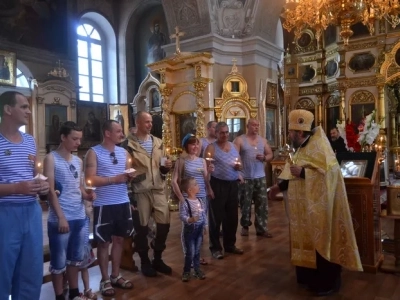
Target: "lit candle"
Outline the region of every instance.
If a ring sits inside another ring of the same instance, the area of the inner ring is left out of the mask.
[[[208,161],[212,161],[213,160],[211,156],[211,153],[209,152],[207,152],[206,160]]]
[[[41,164],[40,161],[37,165],[38,168],[41,168]]]
[[[383,137],[381,135],[380,140],[381,144],[383,141]]]
[[[130,157],[128,160],[129,165],[131,165],[132,160],[131,159]]]
[[[87,181],[88,187],[92,188],[90,187],[92,187],[91,184],[91,180],[89,180]]]
[[[169,155],[170,153],[170,148],[168,146],[166,149],[166,154]]]
[[[240,162],[238,157],[235,158],[235,163],[236,165],[240,165]]]

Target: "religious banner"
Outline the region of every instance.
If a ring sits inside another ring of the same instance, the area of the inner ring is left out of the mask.
[[[128,104],[110,104],[109,107],[109,116],[110,120],[114,120],[121,124],[121,126],[123,130],[125,136],[129,134],[129,126],[130,128],[129,121],[129,109]]]
[[[78,101],[77,110],[77,124],[82,128],[83,132],[83,136],[81,146],[82,149],[87,149],[100,143],[102,139],[101,127],[104,122],[108,119],[107,103],[99,103],[84,101]]]
[[[12,52],[0,50],[0,85],[8,85],[15,86],[16,84],[16,54]]]

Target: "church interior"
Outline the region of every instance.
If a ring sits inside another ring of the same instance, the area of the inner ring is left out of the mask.
[[[245,131],[247,120],[254,118],[260,121],[260,135],[266,139],[274,152],[274,159],[266,165],[268,187],[276,183],[290,153],[287,122],[289,112],[294,109],[306,109],[315,115],[314,125],[322,127],[328,136],[331,129],[337,126],[350,144],[349,127],[357,134],[363,130],[368,115],[379,128],[372,141],[361,145],[355,152],[336,154],[343,169],[348,162],[360,163],[359,173],[345,176],[346,189],[352,214],[354,228],[364,272],[343,272],[343,289],[331,299],[400,299],[400,119],[400,26],[398,2],[385,10],[379,6],[391,1],[229,0],[0,0],[0,93],[12,90],[27,96],[32,112],[29,124],[21,129],[35,138],[40,160],[59,145],[59,128],[65,121],[75,121],[83,130],[83,140],[77,155],[82,157],[89,148],[101,142],[101,125],[105,120],[114,119],[120,123],[126,136],[135,124],[135,115],[140,111],[148,111],[153,117],[152,135],[160,137],[175,159],[181,152],[181,140],[189,132],[201,137],[206,137],[206,124],[210,121],[225,121],[228,125],[231,139]],[[269,201],[269,226],[274,238],[265,240],[237,235],[238,245],[246,251],[243,256],[229,257],[221,261],[212,260],[205,241],[203,254],[210,264],[204,268],[208,279],[183,285],[180,281],[181,263],[180,226],[176,204],[169,198],[172,226],[167,244],[166,257],[174,269],[173,275],[145,279],[134,264],[138,259],[131,246],[126,248],[123,274],[134,282],[135,288],[129,292],[118,291],[115,299],[280,299],[313,299],[307,292],[296,287],[294,270],[290,263],[289,230],[283,201]],[[41,300],[54,299],[54,294],[46,265]],[[97,287],[100,276],[98,267],[90,268],[91,283]],[[46,207],[43,203],[44,251],[46,256]],[[326,20],[330,12],[337,17]],[[171,188],[167,185],[166,192],[167,198]]]

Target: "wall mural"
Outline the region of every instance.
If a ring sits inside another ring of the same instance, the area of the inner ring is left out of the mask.
[[[239,38],[251,35],[253,31],[256,9],[258,5],[258,0],[211,0],[211,4],[212,10],[211,19],[217,29],[216,31],[220,36],[235,38]]]
[[[67,9],[67,0],[45,0],[27,1],[10,0],[6,1],[0,1],[0,36],[12,42],[19,43],[24,45],[48,50],[60,53],[67,53],[68,48],[66,36],[68,32]]]
[[[146,77],[149,71],[146,65],[163,59],[166,55],[165,51],[162,48],[163,45],[170,43],[168,30],[163,7],[160,5],[155,8],[153,8],[143,13],[142,17],[138,21],[135,31],[134,46],[135,85],[137,91],[141,83]],[[157,77],[154,73],[153,75]]]

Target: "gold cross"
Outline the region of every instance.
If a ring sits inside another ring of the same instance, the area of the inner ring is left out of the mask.
[[[182,35],[183,37],[185,33],[183,32],[179,32],[179,28],[177,25],[175,28],[175,34],[170,35],[171,40],[172,39],[176,39],[176,52],[174,53],[179,54],[180,54],[181,50],[180,52],[180,38]]]

